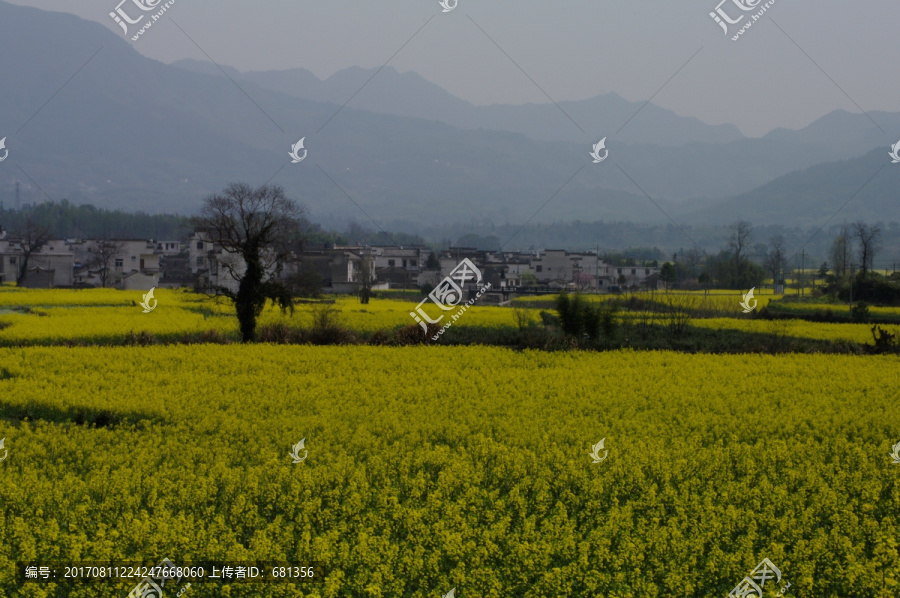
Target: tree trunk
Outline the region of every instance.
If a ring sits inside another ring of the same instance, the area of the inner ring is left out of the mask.
[[[255,334],[257,315],[257,307],[259,300],[260,287],[262,283],[262,267],[258,257],[250,258],[245,257],[247,269],[239,284],[239,289],[235,301],[235,305],[243,343],[249,343],[253,341]]]

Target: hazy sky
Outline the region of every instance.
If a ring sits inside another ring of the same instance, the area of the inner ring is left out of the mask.
[[[555,100],[577,100],[612,91],[630,100],[645,101],[661,88],[653,103],[713,124],[731,122],[753,137],[779,127],[800,128],[835,109],[900,112],[900,83],[896,23],[900,13],[900,1],[776,0],[761,19],[734,43],[709,16],[720,0],[570,0],[554,4],[507,0],[459,0],[456,10],[443,14],[437,0],[394,0],[387,2],[352,0],[268,0],[264,2],[229,0],[178,0],[166,13],[196,42],[197,46],[171,22],[158,23],[132,46],[144,55],[167,63],[184,58],[206,59],[197,44],[216,62],[246,71],[306,67],[322,79],[347,66],[379,67],[400,49],[389,64],[401,72],[410,70],[475,104],[547,102],[547,98],[529,77]],[[17,4],[68,12],[101,23],[122,34],[109,15],[120,0],[11,0]],[[722,8],[734,17],[742,13],[728,0]],[[696,51],[697,56],[664,86]],[[485,34],[509,55],[508,59]]]

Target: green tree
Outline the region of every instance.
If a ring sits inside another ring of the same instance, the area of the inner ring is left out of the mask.
[[[523,286],[529,287],[537,285],[537,278],[535,274],[531,272],[523,272],[519,275],[520,285]]]
[[[710,274],[706,271],[702,271],[698,276],[698,282],[703,288],[706,294],[708,293],[709,285],[711,278]]]
[[[585,336],[594,341],[598,340],[603,333],[610,337],[615,331],[615,313],[618,305],[608,300],[600,303],[588,302],[580,293],[570,295],[564,291],[557,297],[556,306],[559,317],[560,325],[564,333],[580,340]]]
[[[676,269],[674,265],[670,262],[665,262],[661,268],[660,273],[660,277],[666,285],[667,287],[676,281],[677,277]]]

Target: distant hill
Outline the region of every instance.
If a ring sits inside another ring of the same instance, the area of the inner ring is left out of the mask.
[[[16,180],[22,184],[22,202],[66,199],[110,209],[192,213],[206,196],[232,181],[279,184],[310,208],[310,218],[329,222],[351,219],[370,226],[369,216],[385,228],[394,223],[420,227],[459,223],[508,224],[614,220],[667,224],[663,211],[702,219],[746,213],[748,204],[771,205],[770,217],[785,224],[810,212],[795,210],[790,194],[800,187],[767,186],[795,171],[866,154],[885,161],[888,142],[865,116],[835,113],[798,132],[776,131],[760,140],[735,137],[729,127],[714,127],[647,105],[617,138],[613,132],[640,106],[612,95],[560,105],[581,123],[608,122],[609,160],[595,166],[587,155],[598,134],[582,141],[552,140],[552,131],[567,129],[553,120],[563,117],[554,105],[473,107],[414,74],[383,70],[346,108],[340,108],[372,71],[350,68],[322,82],[307,71],[243,74],[224,66],[240,89],[214,66],[192,63],[193,71],[146,59],[108,28],[64,13],[47,12],[0,1],[0,39],[16,52],[0,53],[0,134],[11,154],[0,166],[0,202],[12,206]],[[855,170],[829,167],[831,184],[816,186],[816,200],[829,207],[847,199],[845,190],[866,181]],[[890,207],[895,197],[891,189],[873,185],[871,205]],[[287,151],[303,136],[309,155],[303,163],[291,164]],[[900,114],[871,113],[886,130],[900,130]],[[450,124],[456,113],[465,122]],[[652,130],[653,144],[642,141]],[[740,198],[753,192],[752,203]]]
[[[323,81],[306,69],[241,73],[230,67],[225,68],[229,75],[238,80],[249,81],[269,90],[278,91],[298,98],[342,104],[353,97],[349,105],[355,108],[378,113],[434,120],[465,129],[499,130],[520,133],[536,140],[568,141],[582,143],[599,135],[611,135],[640,109],[642,117],[628,124],[616,138],[621,143],[679,146],[691,143],[724,143],[744,138],[734,125],[709,125],[695,118],[678,116],[672,111],[649,104],[641,110],[644,102],[630,102],[613,93],[579,101],[539,104],[476,106],[457,97],[413,72],[399,73],[388,65],[373,78],[377,70],[354,67],[342,70]],[[180,60],[172,65],[194,72],[222,76],[221,71],[212,63],[196,60]],[[565,115],[570,115],[586,132],[580,131]]]
[[[822,226],[834,215],[832,224],[844,221],[900,222],[900,165],[891,164],[886,149],[879,149],[855,159],[818,165],[780,177],[754,190],[726,200],[686,203],[680,216],[683,220],[698,223],[725,223],[739,216],[759,224],[789,224],[793,226]]]

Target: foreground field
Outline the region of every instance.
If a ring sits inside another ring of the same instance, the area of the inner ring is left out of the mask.
[[[10,455],[0,466],[0,595],[32,598],[126,596],[129,586],[15,586],[11,566],[16,560],[171,559],[177,563],[209,559],[319,560],[328,566],[327,582],[306,587],[194,585],[186,596],[278,597],[287,596],[440,596],[454,587],[459,598],[597,596],[621,598],[724,596],[765,557],[777,564],[797,598],[896,596],[900,593],[900,465],[891,465],[890,446],[900,440],[900,358],[827,355],[728,356],[624,352],[516,352],[495,348],[406,347],[186,346],[0,349],[0,431]],[[309,458],[293,465],[287,452],[304,437]],[[587,452],[603,437],[609,457],[594,465]]]

